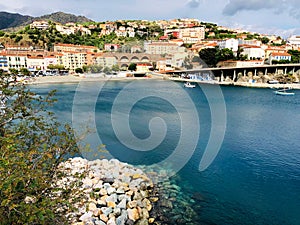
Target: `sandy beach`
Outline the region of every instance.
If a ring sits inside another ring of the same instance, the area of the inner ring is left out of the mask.
[[[97,77],[82,77],[70,75],[66,75],[68,76],[47,76],[30,78],[29,82],[28,80],[27,83],[28,84],[49,84],[66,83],[70,83],[89,82],[93,82],[102,81],[115,80],[113,81],[122,80],[132,80],[151,79],[156,79],[158,78],[139,77],[117,77],[113,78]]]
[[[166,78],[165,76],[148,78],[150,77],[117,77],[113,78],[97,77],[82,77],[70,75],[66,76],[48,76],[31,78],[30,80],[25,83],[30,84],[47,84],[68,83],[91,82],[104,81],[133,80],[138,80],[161,79],[167,79],[179,82],[185,82],[206,83],[222,85],[226,85],[239,86],[257,88],[272,88],[276,89],[281,88],[285,88],[300,89],[300,84],[296,83],[292,84],[276,84],[260,83],[238,82],[219,82],[213,81],[215,82],[209,82],[193,80],[178,78]]]

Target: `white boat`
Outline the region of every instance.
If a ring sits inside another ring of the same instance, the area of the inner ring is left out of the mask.
[[[278,90],[274,92],[276,95],[291,96],[295,95],[295,93],[293,92],[288,92],[286,91],[291,89],[281,89],[279,90]]]
[[[271,80],[267,82],[270,84],[278,84],[280,82],[277,80]]]
[[[191,82],[186,82],[185,84],[184,82],[184,87],[191,88],[195,88],[196,86],[196,85],[189,83]]]

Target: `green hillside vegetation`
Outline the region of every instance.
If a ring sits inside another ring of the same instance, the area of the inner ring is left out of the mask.
[[[4,29],[6,28],[20,26],[20,25],[29,21],[34,17],[28,16],[24,16],[19,14],[13,13],[4,12],[0,12],[0,29]]]
[[[50,14],[45,15],[38,17],[26,16],[18,14],[5,12],[0,12],[0,30],[3,29],[7,29],[10,31],[20,30],[20,29],[36,20],[40,20],[51,21],[63,24],[70,22],[76,23],[80,23],[93,22],[93,21],[83,16],[78,16],[71,14],[61,12],[57,12]]]
[[[157,32],[163,35],[163,32],[160,27],[154,24],[150,24],[148,28],[141,31],[147,32],[148,30],[148,35],[145,34],[141,36],[137,34],[135,37],[117,37],[115,33],[112,33],[108,35],[100,36],[101,28],[99,27],[101,23],[97,23],[90,21],[84,23],[85,27],[86,26],[93,24],[98,26],[91,30],[91,35],[83,35],[80,31],[74,34],[66,35],[67,34],[62,34],[56,30],[56,23],[49,21],[49,29],[45,30],[31,29],[28,24],[24,29],[22,29],[16,32],[8,32],[0,31],[0,41],[4,46],[7,45],[32,46],[36,48],[44,48],[48,50],[52,49],[54,43],[60,43],[80,45],[84,45],[95,46],[99,48],[99,49],[103,49],[105,43],[111,43],[124,45],[123,48],[126,48],[127,43],[130,45],[137,44],[141,41],[148,39],[156,40],[161,36],[153,36],[152,33]],[[123,26],[128,26],[126,21]],[[120,23],[119,26],[123,25],[123,23]]]
[[[35,20],[44,20],[48,21],[48,20],[59,23],[64,24],[71,22],[76,23],[80,23],[93,22],[93,20],[91,20],[83,16],[77,16],[75,15],[62,12],[54,12],[56,13],[49,14],[39,17],[35,18]]]

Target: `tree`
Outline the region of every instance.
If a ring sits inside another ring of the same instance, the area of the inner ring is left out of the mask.
[[[18,69],[13,68],[9,68],[9,70],[10,74],[15,75],[17,75],[19,71],[18,70]]]
[[[75,194],[71,191],[74,184],[70,182],[70,188],[62,189],[54,185],[60,178],[64,176],[64,172],[59,172],[59,163],[78,152],[72,130],[69,125],[63,126],[55,121],[53,113],[47,111],[48,107],[54,103],[53,97],[54,93],[52,90],[47,97],[38,96],[32,92],[24,85],[8,81],[8,75],[2,72],[0,75],[1,100],[5,103],[5,109],[0,112],[0,205],[0,224],[66,224],[65,216],[67,212],[63,209],[69,209],[69,203],[66,199],[70,199]]]
[[[128,70],[132,71],[136,71],[137,65],[138,64],[132,63],[128,66]]]
[[[216,56],[217,58],[218,63],[220,61],[224,61],[234,59],[234,55],[232,50],[227,48],[223,48],[225,49],[221,49],[218,51],[217,52]]]
[[[218,62],[216,57],[218,50],[218,48],[204,48],[206,49],[202,49],[199,53],[200,60],[201,58],[208,66],[209,67],[215,67]]]
[[[20,73],[25,76],[27,76],[31,73],[30,72],[26,67],[25,69],[24,67],[20,69]]]
[[[118,64],[116,64],[112,66],[112,71],[119,71],[120,69]]]
[[[46,67],[49,69],[52,69],[65,70],[65,69],[64,65],[56,64],[57,65],[50,64]]]
[[[103,72],[106,73],[110,73],[111,71],[112,70],[108,67],[104,67]]]
[[[82,68],[76,68],[75,71],[77,73],[83,73],[84,72]]]
[[[294,63],[300,63],[300,51],[296,50],[288,50],[288,52],[291,56],[291,62]]]
[[[263,44],[268,44],[270,40],[268,37],[262,37],[261,40]]]

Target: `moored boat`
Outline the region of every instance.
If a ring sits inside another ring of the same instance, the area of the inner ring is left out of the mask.
[[[184,87],[191,88],[195,88],[196,86],[196,85],[189,83],[191,82],[186,82],[185,84],[184,82]]]
[[[290,96],[292,96],[296,94],[293,92],[288,92],[286,91],[290,89],[282,89],[280,90],[275,91],[273,92],[277,95]]]

